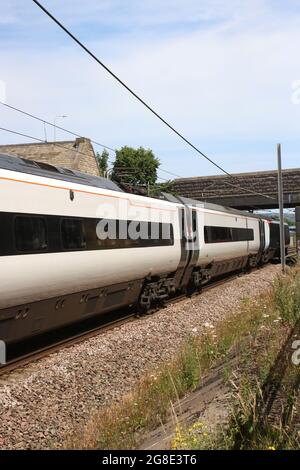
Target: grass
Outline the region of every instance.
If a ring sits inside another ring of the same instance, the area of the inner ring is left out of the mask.
[[[165,364],[139,382],[134,391],[126,396],[117,404],[94,413],[84,430],[74,432],[64,447],[76,449],[137,449],[144,434],[164,423],[171,412],[173,404],[185,395],[198,387],[202,374],[219,361],[225,360],[234,345],[241,345],[243,352],[239,361],[246,371],[237,385],[238,391],[235,398],[235,402],[230,424],[225,434],[218,431],[213,435],[207,431],[202,423],[196,423],[190,429],[183,429],[178,426],[172,448],[194,449],[201,448],[234,448],[239,442],[239,448],[260,448],[258,442],[264,447],[278,447],[279,438],[264,433],[265,439],[254,432],[256,423],[255,410],[259,388],[268,375],[282,342],[278,340],[277,334],[284,338],[300,310],[300,268],[296,268],[284,277],[278,277],[271,292],[255,300],[245,299],[240,309],[228,315],[226,320],[219,324],[214,331],[200,337],[189,336],[172,362]],[[232,371],[229,366],[224,366],[224,380],[231,380]],[[259,348],[260,365],[255,364]],[[254,369],[248,378],[249,365]],[[284,440],[283,430],[280,434],[280,439]]]
[[[241,449],[298,449],[300,444],[300,435],[294,422],[294,413],[298,406],[299,378],[299,368],[292,364],[291,357],[291,347],[294,335],[300,335],[300,270],[299,266],[284,276],[279,276],[275,281],[272,293],[272,317],[279,317],[273,321],[272,327],[258,337],[259,346],[252,352],[252,364],[255,356],[256,366],[256,381],[243,374],[243,385],[237,398],[237,403],[232,418],[233,427],[230,432],[234,431],[234,447]],[[274,387],[278,387],[278,397],[274,403],[272,414],[268,413],[268,401]],[[265,413],[258,413],[265,409]]]
[[[173,362],[162,367],[154,373],[147,376],[138,384],[134,392],[126,396],[120,403],[95,414],[84,431],[82,435],[73,436],[67,444],[67,448],[108,449],[129,449],[136,448],[138,440],[142,432],[157,427],[166,419],[170,409],[170,403],[177,401],[186,391],[194,389],[198,384],[200,379],[201,363],[198,353],[197,341],[191,337]]]
[[[299,423],[297,428],[295,424],[300,407],[299,398],[299,390],[300,380],[298,367],[292,364],[290,356],[292,337],[295,333],[299,334],[298,339],[300,339],[299,317],[300,309],[300,270],[299,266],[286,275],[277,277],[272,290],[269,295],[263,297],[256,304],[246,302],[248,306],[246,317],[252,317],[248,332],[243,327],[243,335],[240,340],[239,372],[238,376],[227,371],[224,378],[234,384],[233,393],[234,398],[230,421],[225,432],[218,428],[210,434],[200,422],[200,429],[196,425],[185,429],[177,427],[173,445],[174,449],[249,449],[254,450],[299,449],[300,442]],[[279,389],[277,401],[273,405],[272,412],[267,408],[271,393],[277,385]],[[257,315],[260,311],[263,315]],[[246,319],[244,326],[248,323]]]

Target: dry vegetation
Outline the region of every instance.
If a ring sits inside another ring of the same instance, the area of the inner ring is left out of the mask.
[[[269,295],[264,296],[257,302],[246,301],[240,318],[236,319],[243,333],[235,338],[235,347],[238,351],[238,364],[233,371],[226,371],[226,379],[232,388],[231,416],[226,430],[216,429],[214,433],[209,433],[201,421],[188,428],[177,426],[172,448],[179,449],[265,449],[269,450],[284,449],[299,449],[300,437],[299,365],[293,364],[291,357],[293,353],[292,344],[295,339],[300,339],[300,268],[296,267],[285,276],[278,276]]]
[[[146,376],[132,392],[115,405],[95,413],[82,432],[76,432],[64,446],[70,448],[101,449],[130,449],[137,448],[146,433],[162,424],[172,411],[172,405],[186,394],[198,387],[202,374],[219,361],[225,362],[232,350],[238,351],[238,368],[232,371],[224,367],[224,380],[231,385],[233,394],[231,418],[225,431],[217,429],[210,433],[200,421],[187,428],[178,425],[172,448],[177,449],[218,449],[298,448],[299,440],[297,422],[299,369],[291,364],[287,339],[299,316],[300,306],[300,267],[295,267],[285,276],[278,276],[270,292],[256,299],[244,299],[243,304],[239,310],[232,313],[211,332],[200,337],[190,336],[172,362],[165,364],[153,374]],[[279,399],[275,400],[267,414],[266,409],[270,395],[277,383],[279,391]],[[280,369],[284,367],[284,375]]]

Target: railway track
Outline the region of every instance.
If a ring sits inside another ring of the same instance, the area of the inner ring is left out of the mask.
[[[294,323],[291,327],[287,336],[279,351],[269,372],[261,387],[257,392],[255,400],[256,404],[249,422],[255,423],[255,429],[258,429],[262,437],[266,429],[270,426],[283,430],[288,434],[291,426],[297,422],[300,430],[300,415],[294,412],[295,397],[299,394],[300,386],[300,374],[295,372],[295,366],[292,361],[292,356],[294,349],[292,346],[294,340],[300,338],[300,315]],[[243,436],[243,440],[251,439],[251,434],[255,431],[252,429],[250,433],[246,423]],[[234,449],[240,449],[242,435],[240,432],[236,439]]]
[[[115,328],[135,320],[137,316],[135,311],[122,311],[124,312],[117,311],[106,315],[102,315],[98,318],[92,318],[81,323],[46,333],[35,338],[9,347],[7,357],[8,359],[6,364],[0,367],[0,376],[4,375],[58,351],[64,348],[67,348]],[[258,269],[254,268],[246,273],[236,272],[228,276],[219,278],[203,286],[200,292],[196,292],[189,297],[195,297],[206,291],[217,288],[218,286],[226,284],[241,276],[249,274]],[[185,295],[180,295],[166,302],[165,307],[186,301],[188,297]],[[56,335],[54,340],[53,335]]]
[[[258,418],[258,425],[262,428],[264,424],[274,419],[278,407],[276,402],[282,388],[282,384],[285,378],[294,367],[291,358],[293,352],[292,345],[294,339],[300,337],[300,317],[291,329],[281,349],[278,354],[274,363],[263,385],[261,394],[258,397],[257,401],[256,414]],[[280,424],[284,427],[288,425],[291,414],[292,400],[286,408],[284,415],[284,421]],[[290,385],[290,392],[292,397],[293,392],[297,392],[299,388],[299,384],[300,378],[298,373]],[[280,407],[283,405],[280,402]]]
[[[298,413],[293,416],[294,397],[298,395],[300,386],[300,378],[299,374],[293,374],[289,386],[288,397],[284,384],[286,378],[295,366],[292,364],[291,357],[293,351],[292,344],[294,338],[299,338],[300,332],[300,316],[291,329],[280,350],[260,390],[257,391],[255,401],[256,405],[251,416],[242,428],[242,431],[237,434],[234,445],[234,449],[239,450],[244,442],[251,441],[254,433],[258,430],[261,439],[265,433],[269,434],[270,426],[279,429],[283,430],[288,434],[290,427],[297,419],[300,426]],[[249,430],[249,423],[256,423],[252,426]]]
[[[59,351],[60,349],[70,347],[78,343],[91,338],[99,334],[122,325],[134,319],[134,314],[126,314],[120,317],[117,317],[99,325],[91,328],[86,331],[79,331],[75,332],[71,335],[62,338],[66,333],[64,328],[60,332],[60,339],[57,341],[43,345],[44,334],[37,338],[38,342],[37,348],[26,352],[19,356],[14,351],[12,355],[16,355],[0,368],[0,376],[22,367],[29,363],[40,359],[52,353]],[[21,350],[23,345],[16,345],[15,348]],[[56,332],[51,331],[52,335]]]

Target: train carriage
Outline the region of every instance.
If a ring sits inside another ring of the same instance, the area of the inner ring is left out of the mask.
[[[125,193],[111,181],[39,162],[29,161],[16,156],[0,155],[0,182],[1,186],[0,219],[0,338],[8,343],[16,341],[125,306],[134,306],[138,311],[146,312],[160,305],[167,299],[179,293],[200,289],[203,284],[215,276],[261,264],[270,260],[278,251],[276,230],[271,223],[257,216],[227,208],[179,197],[163,194],[161,200]]]

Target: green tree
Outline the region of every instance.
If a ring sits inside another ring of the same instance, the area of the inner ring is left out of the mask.
[[[96,156],[96,157],[98,164],[101,177],[102,176],[106,176],[108,168],[108,165],[109,153],[105,148],[101,154],[97,153]]]
[[[112,179],[117,182],[139,186],[143,186],[154,185],[157,179],[157,171],[160,163],[151,150],[140,147],[136,149],[128,146],[125,146],[116,151],[116,157],[113,168]]]

